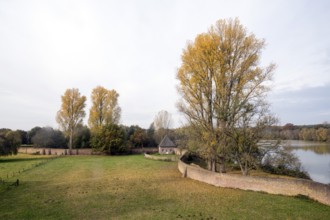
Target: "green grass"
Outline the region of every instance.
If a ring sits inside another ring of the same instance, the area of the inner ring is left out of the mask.
[[[21,154],[19,154],[15,156],[8,156],[4,157],[4,156],[0,157],[0,180],[9,181],[10,181],[21,173],[33,168],[39,165],[49,160],[47,159],[53,158],[53,156],[35,155]]]
[[[178,170],[176,162],[164,162],[145,159],[142,154],[132,156],[74,156],[60,157],[21,173],[17,176],[21,183],[19,187],[12,186],[0,192],[0,219],[328,219],[330,215],[330,207],[304,198],[280,196],[254,192],[231,189],[219,188],[182,177]],[[11,166],[20,161],[12,162],[8,160],[0,162],[2,167]]]

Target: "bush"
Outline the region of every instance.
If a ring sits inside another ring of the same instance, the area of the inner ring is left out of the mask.
[[[0,155],[6,155],[17,154],[18,150],[19,145],[20,147],[21,142],[21,138],[20,133],[16,131],[12,131],[9,129],[1,129],[0,132]]]
[[[91,143],[91,145],[94,150],[110,154],[117,154],[126,153],[128,149],[127,148],[125,144],[125,134],[123,129],[117,125],[113,124],[109,125],[107,125],[96,131],[92,134]]]
[[[284,166],[281,166],[275,167],[268,164],[261,166],[261,169],[266,172],[268,173],[280,175],[284,175],[294,177],[306,179],[311,179],[307,172],[299,169],[289,169]]]

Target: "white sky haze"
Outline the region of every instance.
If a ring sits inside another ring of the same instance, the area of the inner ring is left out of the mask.
[[[164,1],[158,0],[122,1],[73,1],[67,0],[47,1],[43,0],[35,1],[0,0],[0,128],[22,129],[28,130],[35,126],[51,126],[57,128],[55,116],[61,105],[61,97],[67,88],[77,88],[87,97],[86,118],[87,122],[90,105],[90,96],[92,89],[99,85],[109,89],[114,89],[120,94],[119,103],[122,109],[121,123],[127,125],[138,125],[147,129],[159,110],[166,110],[172,113],[176,128],[182,124],[175,105],[179,98],[175,88],[178,83],[175,77],[177,69],[180,65],[180,56],[187,42],[194,39],[200,33],[204,32],[219,19],[238,17],[243,25],[258,38],[265,38],[267,46],[262,55],[262,66],[273,62],[277,64],[272,91],[269,95],[269,100],[272,104],[272,111],[280,118],[281,124],[289,123],[300,124],[315,124],[330,120],[330,2],[325,0],[307,1],[286,1],[282,0],[264,1],[214,1],[202,0]]]

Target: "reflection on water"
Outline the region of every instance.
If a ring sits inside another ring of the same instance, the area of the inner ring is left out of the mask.
[[[295,141],[291,140],[289,141],[285,141],[281,144],[291,150],[299,159],[303,167],[309,174],[311,178],[315,181],[323,183],[330,183],[330,144],[326,143],[311,142],[301,141]]]
[[[317,154],[330,154],[330,144],[326,143],[313,142],[301,141],[294,141],[290,140],[288,141],[284,141],[282,142],[283,146],[285,146],[291,149],[300,149],[306,151],[312,151]]]

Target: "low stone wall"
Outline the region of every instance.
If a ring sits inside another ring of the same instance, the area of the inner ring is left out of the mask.
[[[156,147],[152,147],[154,148],[132,148],[131,151],[132,154],[137,154],[150,153],[148,154],[153,153],[158,153],[158,148]]]
[[[69,149],[55,148],[43,148],[25,147],[20,147],[18,150],[19,153],[33,154],[50,155],[91,155],[95,153],[90,148],[82,149],[74,149],[70,151]]]
[[[146,153],[144,155],[145,158],[154,160],[163,161],[178,161],[178,157],[174,155],[170,157],[168,156],[162,156],[150,155]]]
[[[41,148],[27,147],[21,146],[18,150],[19,153],[33,154],[58,155],[101,155],[104,153],[96,152],[95,152],[90,148],[75,149],[71,150],[71,154],[69,150],[70,149],[54,148]],[[133,148],[126,154],[142,154],[146,152],[147,153],[156,153],[158,152],[158,148]]]
[[[216,173],[203,169],[199,167],[189,165],[185,163],[180,159],[178,163],[178,168],[185,178],[186,177],[220,187],[234,188],[246,190],[259,191],[266,192],[272,194],[278,194],[294,196],[297,195],[303,195],[318,201],[326,205],[330,205],[330,185],[323,184],[315,182],[309,180],[299,179],[286,179],[282,178],[260,177],[244,176],[232,174],[224,174]]]

